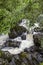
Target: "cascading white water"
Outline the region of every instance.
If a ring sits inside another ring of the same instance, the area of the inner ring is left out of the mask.
[[[15,48],[9,49],[8,52],[10,52],[12,54],[18,54],[24,51],[25,48],[29,48],[34,45],[33,40],[33,38],[31,34],[27,35],[27,36],[26,40],[21,40],[21,43],[18,49],[17,47]]]
[[[23,26],[24,27],[28,30],[29,30],[29,26],[30,22],[28,19],[23,19],[21,23],[20,22],[19,26]]]
[[[20,41],[21,41],[21,43],[18,49],[17,47],[15,48],[11,47],[7,47],[0,49],[3,51],[7,51],[12,54],[18,54],[24,51],[25,48],[29,48],[34,45],[33,40],[33,38],[31,34],[27,34],[29,35],[25,35],[27,36],[26,40],[22,40],[20,39],[22,38],[18,37],[13,40]],[[3,41],[3,43],[4,43],[4,42]]]
[[[8,51],[10,53],[16,55],[14,54],[18,54],[24,51],[25,48],[29,48],[34,45],[33,40],[33,33],[32,35],[30,31],[30,34],[25,33],[23,34],[26,34],[26,40],[22,40],[21,37],[18,37],[12,40],[21,41],[21,43],[18,49],[16,46],[16,48],[10,47],[6,47],[0,50],[4,51]],[[26,26],[26,22],[27,22],[25,19],[24,22],[23,20],[21,24],[18,25],[23,26],[27,29],[29,28]],[[2,40],[2,41],[7,39],[8,37],[8,35],[4,35],[4,38],[3,35],[1,38],[0,36],[0,40]],[[34,24],[37,26],[39,25]],[[29,22],[29,21],[28,20],[28,22]],[[29,26],[29,25],[28,24],[28,26]],[[4,43],[4,42],[3,41],[3,43]]]
[[[0,36],[0,48],[1,48],[9,37],[8,34],[4,35],[4,34]]]

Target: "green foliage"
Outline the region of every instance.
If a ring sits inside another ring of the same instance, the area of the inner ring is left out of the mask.
[[[39,64],[42,65],[43,65],[43,63]]]
[[[4,32],[5,33],[9,31],[10,27],[15,25],[17,22],[23,18],[26,18],[30,20],[31,21],[30,26],[31,24],[32,23],[36,22],[36,20],[38,16],[38,15],[43,13],[43,2],[42,4],[43,0],[0,0],[0,33]]]

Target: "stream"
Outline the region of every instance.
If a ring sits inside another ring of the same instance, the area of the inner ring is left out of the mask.
[[[5,53],[6,56],[4,57],[8,57],[7,60],[8,58],[7,62],[8,60],[9,65],[16,65],[18,64],[19,65],[19,63],[22,63],[21,65],[25,65],[24,64],[28,65],[28,61],[30,64],[31,65],[39,65],[41,61],[42,63],[43,61],[43,48],[40,47],[40,43],[37,39],[36,37],[39,35],[39,37],[42,36],[43,38],[43,31],[42,33],[40,32],[36,32],[35,33],[34,28],[39,27],[39,23],[36,22],[36,24],[35,22],[33,27],[32,25],[29,29],[28,26],[29,28],[29,23],[30,23],[27,19],[27,22],[24,18],[21,23],[18,25],[21,27],[20,31],[21,29],[20,33],[19,30],[13,29],[13,32],[11,29],[10,34],[11,35],[7,34],[4,34],[0,35],[0,50]],[[22,56],[24,57],[21,57],[23,53],[24,56],[26,53],[26,57]],[[6,54],[8,51],[8,55]],[[11,55],[13,55],[14,56],[9,56]],[[35,36],[34,38],[32,37]],[[10,62],[9,60],[10,58]],[[26,26],[26,24],[27,24],[27,25]],[[19,28],[18,27],[18,29],[19,29]],[[22,31],[22,29],[23,29],[23,30]],[[25,29],[25,30],[24,31],[24,29]],[[15,32],[15,30],[16,30],[16,31]],[[28,32],[28,33],[27,34],[27,32]],[[12,38],[12,36],[13,36],[13,37]],[[37,41],[34,41],[35,40]],[[37,44],[36,45],[36,43],[37,43]],[[20,57],[20,58],[19,59],[19,57]],[[6,59],[5,58],[5,60],[6,60]],[[9,55],[9,54],[10,54],[10,55]],[[18,63],[17,63],[17,62],[18,62]],[[15,63],[16,63],[16,64],[15,64]]]
[[[34,23],[34,26],[29,29],[29,33],[27,35],[27,32],[26,32],[22,34],[26,35],[26,39],[24,40],[22,40],[20,36],[17,37],[13,39],[10,40],[15,41],[21,42],[18,49],[18,47],[14,48],[15,47],[5,47],[3,48],[3,46],[7,39],[8,41],[9,37],[8,34],[4,35],[4,34],[0,36],[0,46],[1,50],[3,51],[7,51],[12,54],[14,54],[12,55],[18,54],[24,51],[25,48],[31,48],[29,47],[34,46],[33,37],[33,35],[37,34],[37,33],[33,31],[35,27],[39,27],[39,23]],[[19,26],[23,26],[24,27],[28,30],[29,25],[25,25],[27,24],[25,23],[29,24],[30,22],[25,20],[24,18],[21,23],[20,22]],[[29,23],[27,23],[27,22],[28,22]],[[2,48],[1,48],[1,47],[2,47]]]

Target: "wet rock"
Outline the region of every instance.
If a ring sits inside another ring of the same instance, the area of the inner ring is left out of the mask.
[[[43,30],[43,27],[38,27],[34,28],[34,31],[37,32],[41,32],[42,34]]]
[[[4,58],[8,60],[9,64],[10,63],[12,59],[12,55],[8,52],[3,52],[5,53],[5,57]]]
[[[13,40],[13,41],[9,39],[9,40],[5,42],[5,47],[15,47],[13,48],[18,47],[19,47],[21,42],[19,41],[17,41]]]
[[[41,53],[35,52],[36,53],[32,54],[33,58],[40,64],[42,61],[43,63],[43,55],[39,54]]]
[[[10,65],[16,65],[15,60],[13,57],[12,60],[10,63]]]
[[[10,65],[21,65],[19,64],[24,65],[22,64],[26,65],[30,64],[28,65],[39,65],[41,61],[42,63],[43,61],[43,55],[42,55],[38,52],[36,51],[32,52],[28,49],[29,50],[27,54],[27,52],[23,52],[19,54],[13,55],[9,54],[11,53],[5,52],[4,57],[2,55],[1,60],[2,58],[5,59],[4,62],[5,64],[5,62]],[[30,52],[31,52],[31,53],[30,54]],[[6,60],[7,60],[7,61],[6,62]],[[2,62],[1,61],[1,63],[2,63]]]
[[[42,56],[43,54],[43,48],[40,48],[39,54],[40,53]]]
[[[36,33],[38,37],[43,37],[43,27],[39,28],[40,27],[36,27],[35,29],[34,27],[34,32]]]
[[[36,35],[33,35],[33,40],[36,47],[37,45],[38,49],[41,45],[41,41],[40,38]]]
[[[23,61],[21,64],[22,65],[26,65]]]
[[[38,60],[37,61],[37,56],[36,58],[35,53],[29,53],[26,58],[28,59],[30,65],[39,65],[40,64]]]
[[[18,54],[16,55],[14,55],[14,57],[16,65],[20,65],[21,64],[21,60]]]
[[[6,52],[0,51],[0,58],[7,59],[9,63],[11,61],[12,57],[12,55],[8,52]]]
[[[4,64],[1,62],[4,60],[0,58],[0,65]]]
[[[24,61],[25,65],[28,65],[28,62],[26,58],[23,58],[22,61],[23,63]]]
[[[25,27],[16,25],[16,26],[10,29],[9,38],[13,39],[17,37],[18,36],[23,35],[21,34],[27,31],[27,29]]]
[[[35,47],[31,47],[29,50],[29,48],[25,49],[25,52],[27,52],[27,54],[26,58],[28,59],[30,65],[39,65],[42,61],[43,63],[43,53],[40,52],[43,52],[43,50],[40,50],[39,48],[39,51],[37,47],[33,48]]]
[[[15,57],[14,58],[17,60],[19,60],[20,59],[18,54],[13,56]]]
[[[40,54],[38,54],[37,58],[38,56],[37,60],[40,62],[43,62],[43,56]]]
[[[0,65],[9,65],[8,61],[1,58],[0,59]]]
[[[30,53],[33,53],[37,51],[38,50],[37,46],[32,46],[30,48],[26,48],[25,47],[24,52]]]
[[[29,48],[25,48],[24,51],[24,52],[28,52],[29,54]]]
[[[41,32],[41,28],[37,27],[33,29],[35,30],[33,31],[37,32]]]
[[[26,40],[26,35],[22,35],[21,38],[22,40]]]
[[[4,52],[0,50],[0,58],[4,58],[5,56]]]
[[[26,55],[28,56],[26,57],[29,62],[30,65],[34,65],[33,62],[32,58],[32,54],[28,54],[30,55]]]

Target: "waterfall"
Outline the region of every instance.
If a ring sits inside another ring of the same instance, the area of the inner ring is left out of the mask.
[[[25,35],[27,36],[26,39],[27,40],[22,40],[20,39],[22,38],[18,37],[13,40],[20,41],[21,41],[21,43],[18,49],[17,47],[15,48],[11,47],[7,47],[0,49],[3,51],[7,51],[12,54],[18,54],[24,51],[25,48],[29,48],[34,45],[33,40],[33,38],[31,34],[27,34],[29,35]],[[4,43],[4,42],[3,41],[3,43]]]
[[[19,26],[23,26],[24,27],[28,30],[29,30],[29,26],[30,22],[28,19],[22,19],[22,21],[19,25]]]
[[[34,45],[34,42],[33,42],[33,34],[29,33],[28,35],[27,32],[23,33],[23,35],[26,35],[26,39],[24,40],[21,39],[21,36],[19,36],[15,38],[10,40],[19,41],[22,43],[19,45],[19,48],[18,47],[14,48],[14,47],[5,47],[1,49],[2,51],[7,51],[12,54],[15,55],[15,54],[18,54],[24,51],[25,48],[29,48]],[[22,20],[22,23],[19,24],[21,26],[25,27],[26,29],[30,29],[28,28],[29,27],[29,21],[27,21],[24,19],[24,20]],[[9,37],[8,37],[8,34],[4,35],[0,37],[0,42],[1,40],[3,41],[3,40],[6,41]],[[27,26],[26,24],[28,24]],[[28,22],[28,23],[27,22]],[[4,42],[3,43],[4,43]]]

